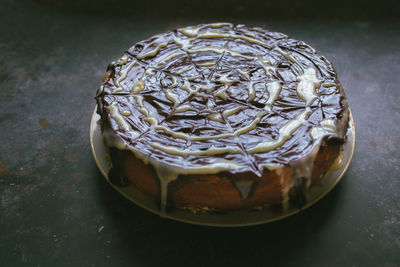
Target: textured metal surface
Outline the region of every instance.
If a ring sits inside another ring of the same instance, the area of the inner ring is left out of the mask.
[[[201,17],[138,18],[128,15],[107,17],[72,9],[51,8],[39,2],[3,1],[0,5],[0,50],[0,264],[6,266],[113,266],[157,266],[169,264],[192,266],[250,265],[321,266],[397,266],[400,261],[400,125],[399,91],[400,77],[400,21],[369,19],[357,20],[311,19],[288,19],[253,17],[236,17],[230,21],[254,25],[286,33],[313,46],[334,64],[347,95],[357,129],[357,145],[352,164],[347,173],[337,187],[318,203],[298,215],[274,223],[252,227],[224,229],[189,225],[163,219],[132,204],[107,184],[97,169],[91,154],[88,134],[91,114],[95,105],[93,97],[107,65],[135,42],[176,27],[211,21]]]

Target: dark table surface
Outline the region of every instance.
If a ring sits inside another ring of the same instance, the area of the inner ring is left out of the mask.
[[[371,5],[362,10],[356,1],[349,8],[344,0],[338,3],[343,6],[321,14],[321,5],[310,10],[298,3],[285,10],[267,2],[261,9],[251,8],[242,1],[234,1],[224,14],[222,2],[215,9],[176,3],[170,7],[161,0],[138,6],[119,1],[115,6],[106,1],[9,1],[0,2],[0,255],[0,266],[170,266],[219,266],[223,265],[264,266],[400,266],[400,20],[396,17],[399,5],[383,5],[383,10]],[[163,219],[129,202],[108,184],[97,169],[90,150],[89,125],[95,102],[93,98],[108,64],[135,42],[176,27],[222,19],[258,26],[286,33],[311,45],[333,62],[345,90],[355,119],[357,144],[352,164],[341,182],[322,200],[298,214],[280,221],[257,226],[237,228],[220,228],[191,225]]]

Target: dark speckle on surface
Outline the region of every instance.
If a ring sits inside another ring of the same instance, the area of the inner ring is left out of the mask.
[[[330,10],[325,11],[327,2],[313,0],[309,2],[273,1],[232,1],[227,8],[226,1],[185,2],[157,1],[159,9],[133,1],[119,0],[112,4],[108,1],[0,0],[0,131],[0,266],[170,266],[373,266],[400,266],[400,93],[400,34],[399,3],[392,1],[361,2],[357,0],[329,2]],[[222,20],[246,24],[283,32],[312,46],[333,63],[346,93],[356,124],[356,149],[352,164],[343,179],[327,196],[311,207],[292,217],[264,225],[240,228],[218,228],[197,226],[166,220],[129,202],[108,184],[97,169],[91,153],[89,139],[89,124],[95,105],[94,96],[108,65],[136,42],[175,27]]]
[[[73,153],[68,153],[68,155],[67,153],[65,157],[66,159],[66,160],[72,163],[76,161],[77,156]]]
[[[13,115],[9,113],[6,113],[0,116],[0,123],[7,120],[11,120],[13,117]]]
[[[0,162],[0,176],[4,174],[6,170],[6,165],[7,167],[6,162],[2,161],[4,162]]]
[[[47,130],[47,128],[48,128],[50,124],[47,120],[48,119],[42,118],[38,120],[38,122],[41,127],[45,130]]]
[[[87,175],[85,173],[81,172],[75,172],[73,176],[75,180],[80,181],[86,177]]]

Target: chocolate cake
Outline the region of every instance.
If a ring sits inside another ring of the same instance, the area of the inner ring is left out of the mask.
[[[108,176],[111,182],[119,186],[132,184],[158,202],[162,211],[174,206],[196,212],[201,211],[247,209],[258,209],[272,205],[280,205],[285,208],[293,204],[301,207],[306,201],[304,196],[307,191],[323,182],[323,176],[340,154],[348,126],[349,110],[342,87],[330,62],[305,43],[291,38],[281,33],[227,23],[215,23],[177,29],[137,43],[127,51],[116,61],[109,65],[102,85],[97,93],[97,112],[101,117],[101,127],[105,143],[109,148],[112,167]]]

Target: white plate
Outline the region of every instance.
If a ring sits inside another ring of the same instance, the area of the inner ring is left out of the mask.
[[[220,213],[200,214],[195,214],[188,211],[177,209],[170,211],[165,214],[161,214],[155,199],[154,199],[138,190],[134,185],[129,185],[125,187],[116,186],[110,183],[113,187],[129,200],[142,207],[161,216],[171,219],[188,223],[212,226],[245,226],[265,223],[281,219],[297,213],[300,209],[292,207],[285,211],[278,212],[268,208],[259,211],[243,210]],[[322,180],[322,185],[312,187],[307,193],[306,197],[307,201],[306,205],[302,207],[302,210],[312,205],[328,193],[340,180],[348,168],[353,157],[355,145],[355,133],[354,120],[350,111],[350,126],[347,133],[347,140],[344,145],[343,156],[343,162],[339,169],[329,171]],[[108,172],[111,167],[111,162],[109,157],[108,150],[104,144],[99,123],[100,116],[97,114],[95,109],[92,116],[90,128],[90,139],[92,152],[97,165],[101,172],[109,183],[109,180],[107,176]]]

